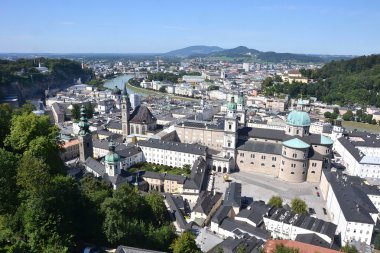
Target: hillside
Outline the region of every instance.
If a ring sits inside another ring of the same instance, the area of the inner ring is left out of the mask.
[[[88,80],[92,74],[91,70],[83,70],[80,63],[65,59],[50,59],[40,58],[38,59],[19,59],[15,61],[4,60],[0,60],[0,96],[3,94],[10,94],[19,95],[21,99],[39,98],[45,89],[49,88],[53,89],[58,88],[63,88],[74,83],[74,80],[80,78],[84,81]],[[47,67],[47,72],[45,68],[38,69],[38,64],[41,63],[41,67]]]
[[[188,57],[193,58],[197,57],[218,58],[222,57],[236,59],[240,59],[267,62],[275,63],[286,62],[317,63],[323,63],[336,58],[333,56],[324,56],[301,54],[284,53],[270,52],[265,52],[243,46],[239,46],[234,48],[228,49],[223,49],[219,47],[213,46],[192,46],[172,51],[161,55],[167,57],[179,57],[184,58]]]
[[[308,70],[302,70],[301,73],[305,76],[311,79],[314,79],[314,83],[306,85],[300,85],[300,89],[293,88],[292,90],[298,90],[300,94],[302,91],[304,95],[315,96],[319,99],[331,104],[338,103],[343,105],[348,104],[353,104],[374,105],[380,108],[380,55],[371,55],[358,57],[348,60],[333,61],[324,65],[322,68],[314,71]]]
[[[198,46],[191,46],[184,48],[176,50],[171,51],[164,54],[163,55],[163,56],[172,57],[188,57],[194,55],[206,55],[215,52],[223,50],[222,48],[215,46],[206,46],[200,45]]]

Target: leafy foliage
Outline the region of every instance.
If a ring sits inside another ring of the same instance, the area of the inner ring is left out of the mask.
[[[170,247],[173,253],[194,253],[201,252],[195,242],[195,236],[189,231],[185,231],[181,236],[176,239]]]
[[[278,244],[277,246],[276,244],[276,248],[274,252],[275,253],[298,253],[300,252],[299,249],[290,247],[287,247],[282,244]]]
[[[347,244],[341,248],[341,251],[345,253],[357,253],[359,252],[354,245],[349,245]]]
[[[307,205],[304,201],[299,198],[295,197],[297,198],[292,199],[291,204],[291,208],[295,213],[302,214],[306,214],[307,212]]]
[[[279,196],[272,196],[268,202],[268,205],[270,205],[274,206],[278,208],[281,208],[283,204],[283,201],[281,197]]]

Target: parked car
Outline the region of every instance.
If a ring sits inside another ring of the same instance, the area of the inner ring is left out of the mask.
[[[315,210],[312,208],[307,209],[309,210],[309,214],[312,214],[310,215],[315,214],[316,214]]]

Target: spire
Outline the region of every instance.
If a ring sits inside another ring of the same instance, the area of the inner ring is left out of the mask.
[[[122,94],[123,98],[128,98],[128,92],[126,88],[126,85],[124,85],[123,92]]]
[[[109,147],[109,151],[113,153],[115,152],[116,146],[112,139],[111,139],[108,146]]]
[[[105,157],[105,163],[108,164],[116,164],[120,162],[120,156],[115,152],[116,146],[112,139],[111,139],[108,145],[109,149],[109,151],[107,155]]]
[[[91,131],[89,130],[90,124],[89,125],[86,113],[86,110],[84,106],[85,105],[82,105],[80,111],[80,116],[81,114],[80,121],[78,124],[79,128],[80,128],[79,135],[84,136],[88,134],[91,134]]]

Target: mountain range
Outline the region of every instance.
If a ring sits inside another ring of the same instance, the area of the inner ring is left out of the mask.
[[[305,62],[316,63],[321,63],[331,61],[331,60],[348,59],[352,58],[352,56],[328,55],[297,54],[289,53],[265,52],[243,46],[239,46],[231,49],[224,49],[220,47],[216,46],[204,46],[201,45],[197,46],[193,46],[187,47],[180,49],[175,50],[162,54],[162,56],[167,57],[193,58],[196,57],[218,57],[241,58],[252,58],[260,61],[277,63],[280,62],[288,62],[290,61],[307,63]]]

